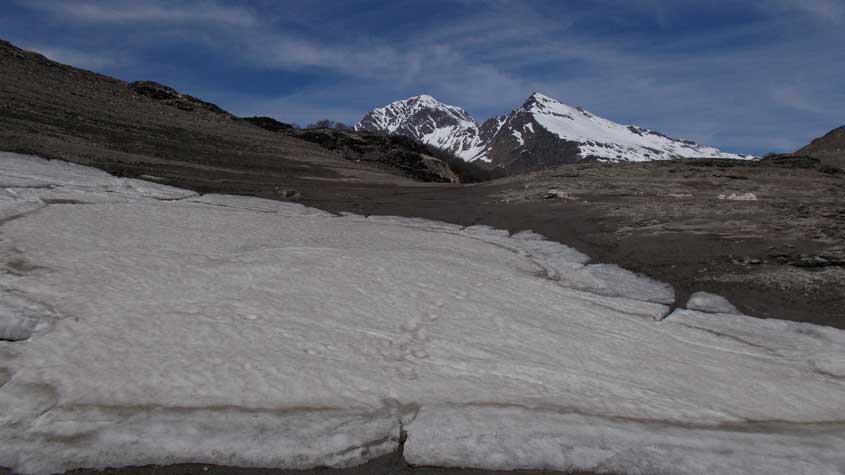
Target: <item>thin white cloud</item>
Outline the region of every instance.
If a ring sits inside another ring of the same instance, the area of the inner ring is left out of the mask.
[[[380,77],[386,75],[392,79],[397,76],[397,72],[407,64],[408,58],[390,46],[373,44],[350,46],[341,46],[327,45],[317,42],[293,38],[276,34],[259,32],[246,34],[236,39],[248,54],[251,60],[259,65],[290,70],[297,70],[307,68],[324,68],[359,77]]]
[[[817,97],[809,89],[807,85],[798,86],[793,84],[777,84],[770,88],[770,93],[771,97],[776,103],[797,111],[820,114],[825,112],[825,107],[817,101]]]
[[[216,99],[221,106],[233,113],[240,116],[269,116],[284,122],[293,123],[303,126],[325,119],[343,122],[352,125],[360,119],[362,115],[359,108],[342,105],[344,98],[339,96],[331,97],[332,90],[310,90],[284,96],[266,97],[245,96],[236,94],[224,94]]]
[[[90,0],[27,0],[17,2],[22,6],[46,12],[58,18],[93,23],[133,23],[146,22],[169,23],[209,23],[222,24],[240,27],[250,27],[258,24],[258,18],[252,11],[242,7],[225,6],[214,0],[189,0],[176,2],[115,0],[106,2]]]
[[[833,22],[839,24],[845,23],[845,3],[841,0],[769,0],[764,3],[773,3],[783,10],[799,12],[810,15],[824,21]]]
[[[299,70],[305,68],[321,68],[364,80],[394,83],[393,87],[406,90],[429,91],[445,100],[454,100],[463,106],[512,107],[515,101],[522,101],[531,85],[494,66],[469,60],[458,50],[446,44],[418,44],[414,47],[396,47],[371,43],[351,46],[334,46],[276,36],[273,41],[247,41],[251,59],[263,66],[291,70]]]

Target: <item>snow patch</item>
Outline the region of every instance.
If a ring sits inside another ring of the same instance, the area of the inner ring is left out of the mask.
[[[27,340],[34,334],[45,331],[49,328],[50,322],[55,316],[51,309],[30,299],[0,289],[0,327],[0,340],[13,341]]]
[[[739,194],[735,193],[725,194],[720,194],[718,197],[719,200],[738,201],[756,201],[758,200],[757,196],[753,193],[749,193]]]
[[[245,210],[283,215],[288,216],[318,216],[329,217],[336,216],[331,213],[316,209],[307,207],[297,203],[285,202],[247,196],[228,195],[218,194],[207,194],[188,200],[189,202],[194,203],[208,204],[225,208],[230,208],[238,210]]]
[[[771,423],[740,425],[722,430],[715,426],[678,426],[662,421],[621,421],[559,408],[478,404],[471,406],[423,407],[410,435],[403,454],[411,465],[477,467],[493,470],[513,470],[526,467],[549,468],[565,472],[637,474],[782,474],[805,473],[839,475],[842,456],[831,456],[845,440],[837,428],[823,425],[819,427]]]
[[[687,309],[710,313],[717,313],[738,315],[742,314],[728,300],[721,296],[706,292],[700,291],[692,294],[689,299],[686,305]]]
[[[519,146],[523,146],[525,144],[525,140],[523,139],[522,134],[521,132],[517,130],[513,130],[512,133],[513,136],[516,140],[519,145]]]
[[[0,340],[13,341],[25,340],[31,337],[33,333],[39,328],[39,323],[38,319],[29,317],[10,314],[3,304],[0,308]]]
[[[838,353],[819,355],[812,360],[812,364],[817,371],[823,374],[831,376],[831,377],[845,380],[845,355]]]
[[[644,276],[638,275],[612,264],[587,264],[589,257],[565,245],[543,239],[535,239],[537,233],[525,234],[531,239],[511,239],[507,231],[494,229],[487,226],[473,226],[465,229],[463,233],[513,250],[518,253],[529,258],[541,266],[544,275],[559,285],[610,297],[618,297],[664,304],[674,303],[674,289],[669,285]]]

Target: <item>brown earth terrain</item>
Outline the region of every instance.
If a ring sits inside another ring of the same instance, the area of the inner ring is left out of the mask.
[[[52,62],[0,42],[0,150],[31,154],[94,166],[119,175],[137,177],[205,192],[232,193],[299,202],[331,211],[421,217],[464,225],[483,224],[514,231],[530,229],[580,250],[600,262],[609,262],[672,284],[677,291],[677,306],[683,306],[690,293],[701,290],[722,294],[743,312],[761,318],[780,318],[845,328],[845,172],[830,161],[804,157],[777,157],[755,162],[696,160],[621,164],[581,163],[493,181],[468,185],[419,182],[384,164],[347,160],[321,146],[278,132],[272,132],[209,107],[178,107],[182,102],[163,101],[137,93],[127,83]],[[252,470],[189,465],[106,471],[114,474],[214,473],[286,474],[295,472]],[[346,471],[341,473],[406,473],[409,468],[396,461],[377,461],[370,471]],[[414,474],[489,473],[495,472],[416,468]]]
[[[824,165],[845,169],[845,125],[835,129],[821,137],[814,140],[809,144],[795,152],[794,156],[807,156],[821,160]]]

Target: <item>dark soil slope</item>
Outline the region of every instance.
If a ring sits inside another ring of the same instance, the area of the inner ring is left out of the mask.
[[[845,125],[833,130],[822,137],[815,139],[808,145],[795,152],[795,155],[812,157],[821,160],[826,165],[845,169]]]
[[[337,155],[316,145],[290,136],[273,133],[234,117],[216,106],[153,82],[129,83],[56,63],[37,54],[21,50],[6,42],[0,42],[0,141],[4,150],[37,154],[49,158],[60,158],[86,164],[92,164],[118,174],[135,175],[185,174],[195,176],[198,185],[206,183],[211,186],[220,179],[214,175],[221,172],[253,176],[259,181],[271,176],[285,183],[287,178],[303,176],[371,182],[406,182],[396,172],[338,159]]]

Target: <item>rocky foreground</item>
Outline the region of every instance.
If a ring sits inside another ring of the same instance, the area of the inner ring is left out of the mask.
[[[743,316],[716,296],[698,294],[687,310],[669,307],[676,299],[671,286],[607,264],[593,264],[586,255],[525,229],[521,233],[389,216],[336,215],[297,204],[227,195],[197,193],[141,180],[117,178],[89,167],[4,153],[0,157],[0,267],[0,338],[0,464],[22,473],[49,473],[77,468],[190,462],[289,468],[352,466],[394,452],[404,440],[404,456],[411,464],[502,469],[525,468],[628,473],[842,473],[845,439],[845,332],[831,327]]]

